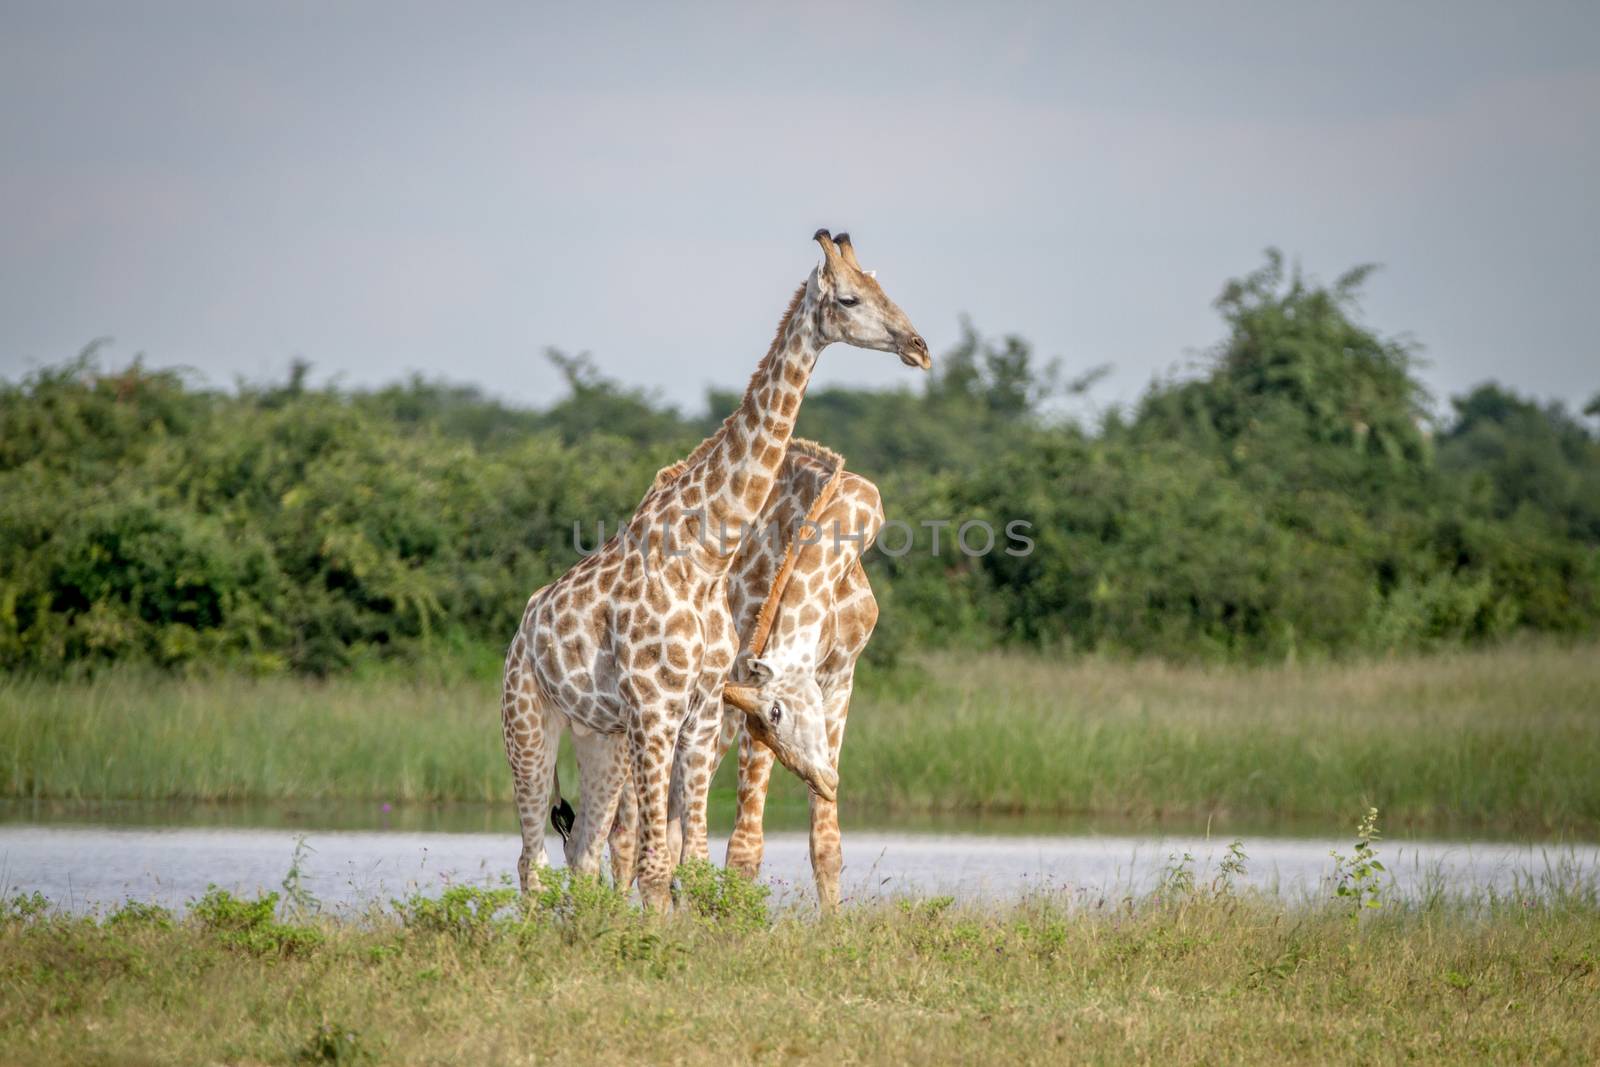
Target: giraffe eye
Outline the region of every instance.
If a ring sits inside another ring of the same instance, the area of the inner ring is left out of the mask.
[[[769,721],[772,726],[776,726],[781,722],[782,716],[782,707],[778,704],[774,704],[770,710],[769,715]]]
[[[838,303],[842,306],[848,308],[856,306],[859,302],[859,298],[852,296],[839,296]]]

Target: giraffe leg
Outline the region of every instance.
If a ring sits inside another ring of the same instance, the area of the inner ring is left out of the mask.
[[[636,875],[639,829],[638,799],[627,757],[627,749],[625,744],[621,749],[623,784],[615,817],[609,836],[613,884],[619,891],[627,893]]]
[[[684,816],[685,796],[680,784],[682,779],[674,775],[669,797],[669,811],[667,829],[667,848],[675,863],[680,863],[687,858],[684,851]]]
[[[665,914],[671,906],[671,882],[677,859],[668,849],[669,794],[675,733],[667,724],[678,721],[669,711],[666,715],[659,712],[639,716],[641,725],[629,735],[631,767],[638,803],[640,831],[638,837],[640,852],[637,870],[641,896],[645,907]]]
[[[517,866],[520,887],[524,893],[540,889],[539,869],[547,864],[544,829],[554,778],[560,732],[558,719],[544,707],[523,652],[526,647],[520,636],[508,657],[503,678],[502,716],[504,740],[514,782],[514,795],[521,827],[522,847]]]
[[[813,792],[810,797],[810,853],[820,906],[824,912],[834,912],[839,904],[839,880],[842,867],[842,842],[836,801],[824,801]],[[827,709],[828,721],[827,725],[831,767],[837,773],[852,685],[847,681],[840,690],[830,695]]]
[[[612,827],[621,793],[631,783],[627,768],[628,754],[627,741],[624,735],[590,733],[584,737],[573,736],[580,778],[580,801],[575,830],[567,844],[567,863],[576,871],[593,876],[599,873],[601,854],[606,844],[608,830]]]
[[[759,875],[764,853],[764,807],[775,759],[773,752],[741,728],[739,735],[738,807],[734,829],[730,837],[725,858],[725,865],[753,879]]]
[[[709,859],[707,816],[709,787],[714,770],[719,739],[723,729],[723,708],[720,683],[700,690],[696,709],[680,732],[674,754],[670,818],[681,837],[681,847],[677,840],[668,839],[680,859]]]
[[[837,803],[823,800],[812,792],[811,797],[810,853],[820,906],[824,912],[834,912],[839,906],[839,880],[842,867],[842,852]]]

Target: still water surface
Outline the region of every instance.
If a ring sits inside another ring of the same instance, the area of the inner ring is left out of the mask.
[[[309,818],[282,811],[254,816],[255,826],[229,823],[252,818],[229,809],[190,812],[187,818],[149,808],[108,809],[90,813],[13,806],[0,811],[0,894],[37,891],[71,910],[104,909],[132,898],[181,908],[213,883],[246,895],[279,888],[303,835],[302,882],[323,904],[350,911],[418,891],[434,893],[451,884],[500,884],[513,876],[520,842],[513,830],[377,828],[352,816]],[[1114,824],[1063,826],[1048,834],[1038,825],[989,827],[955,824],[855,829],[846,821],[843,891],[851,900],[949,893],[964,899],[1010,899],[1036,892],[1062,892],[1090,900],[1149,891],[1178,856],[1191,855],[1197,879],[1213,876],[1230,840],[1239,835],[1248,856],[1245,883],[1293,898],[1323,893],[1334,864],[1329,851],[1351,852],[1352,839],[1302,836],[1283,829],[1206,835],[1203,829],[1130,831]],[[1397,892],[1413,895],[1435,887],[1458,893],[1486,889],[1508,893],[1561,867],[1593,882],[1600,869],[1600,844],[1392,838],[1378,845]],[[783,829],[768,833],[764,874],[780,902],[804,902],[811,894],[807,839],[803,830]],[[560,864],[560,841],[546,840],[552,862]],[[713,837],[713,856],[720,858],[726,840]]]

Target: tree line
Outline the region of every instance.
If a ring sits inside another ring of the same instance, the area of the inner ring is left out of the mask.
[[[815,389],[804,404],[798,432],[832,446],[881,487],[889,514],[912,530],[912,550],[868,556],[883,615],[870,656],[882,661],[919,647],[1019,645],[1046,649],[1241,661],[1379,653],[1497,641],[1520,632],[1591,635],[1600,621],[1600,397],[1578,413],[1486,382],[1435,414],[1409,345],[1363,324],[1356,303],[1366,268],[1324,285],[1288,269],[1275,251],[1257,271],[1228,283],[1216,303],[1225,332],[1195,372],[1154,381],[1137,402],[1085,419],[1064,415],[1060,398],[1093,390],[1096,370],[1069,381],[1019,337],[985,339],[970,328],[919,390]],[[176,369],[102,368],[93,348],[71,361],[0,385],[0,668],[59,674],[120,660],[322,673],[429,652],[491,648],[508,640],[528,595],[578,559],[572,524],[627,518],[657,469],[685,454],[737,404],[737,393],[713,391],[704,413],[688,414],[604,376],[587,357],[551,352],[567,388],[544,408],[507,406],[473,387],[415,378],[376,390],[313,387],[302,364],[284,382],[209,389]],[[1029,552],[964,553],[939,521],[1026,524]]]

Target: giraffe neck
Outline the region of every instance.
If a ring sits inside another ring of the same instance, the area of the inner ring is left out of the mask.
[[[730,539],[724,546],[731,557],[742,528],[756,525],[783,465],[787,449],[816,360],[825,344],[817,329],[814,308],[807,289],[800,290],[785,316],[770,349],[754,372],[738,409],[728,418],[703,454],[692,458],[686,473],[705,487],[705,511],[713,544],[724,529]]]

